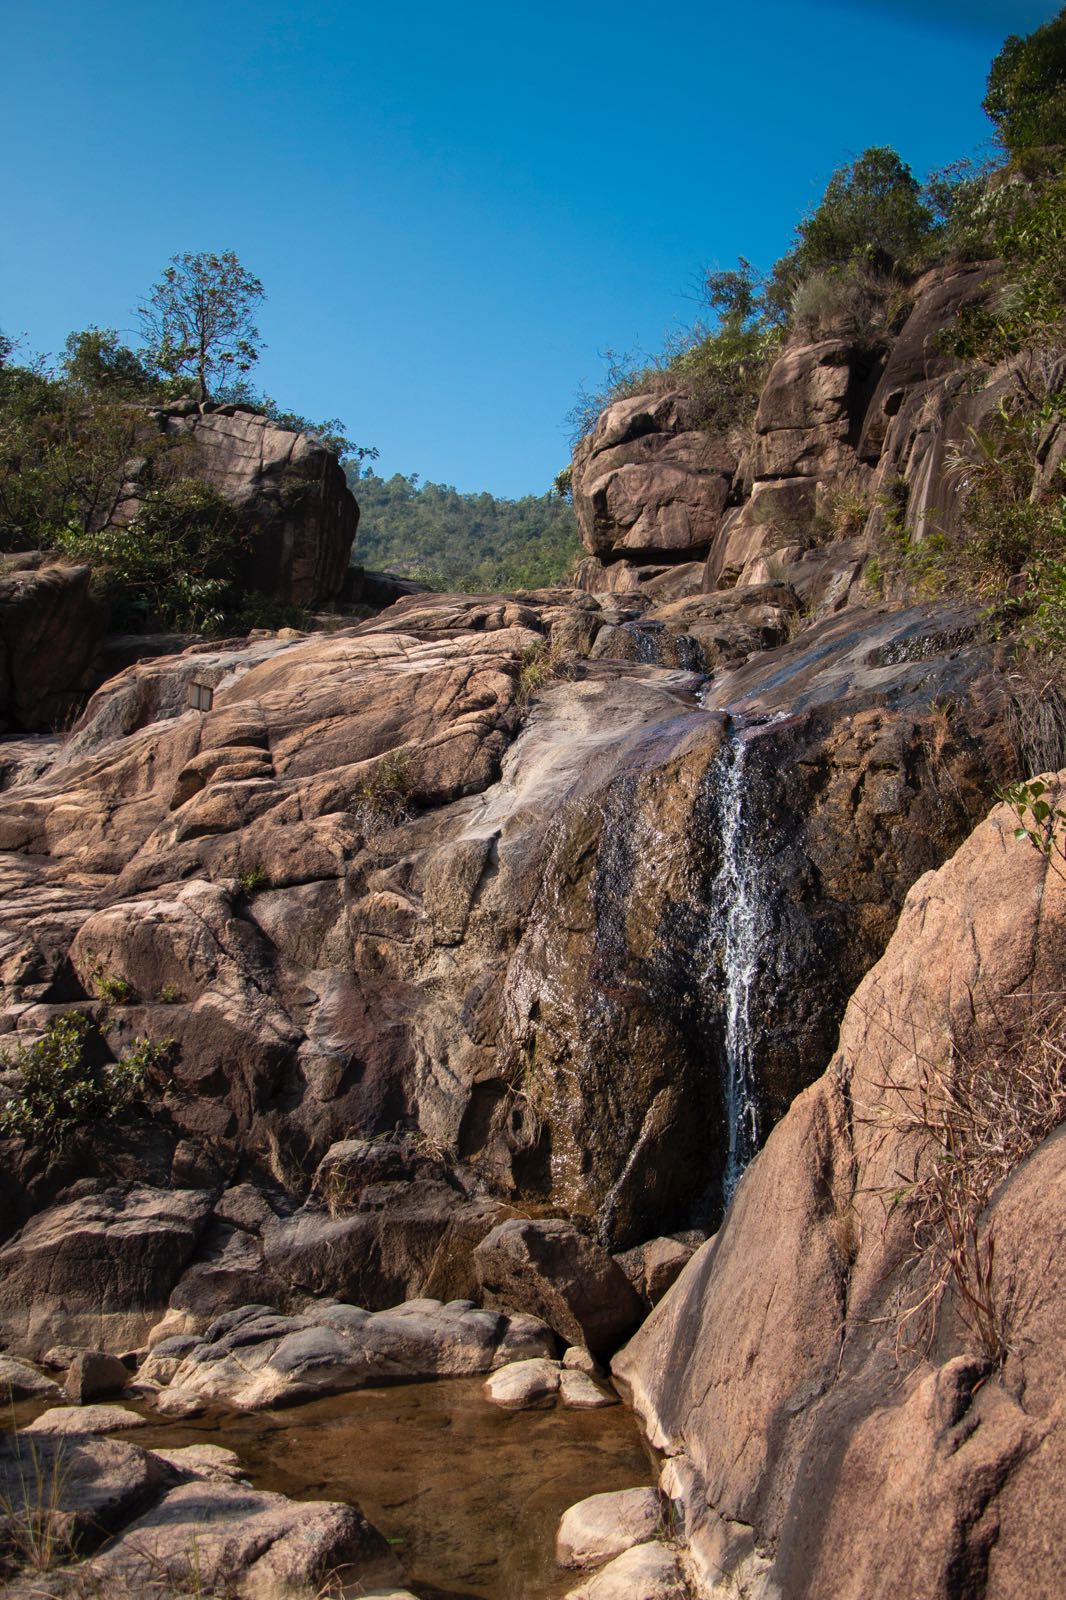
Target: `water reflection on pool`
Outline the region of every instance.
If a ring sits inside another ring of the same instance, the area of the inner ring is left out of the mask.
[[[631,1414],[621,1406],[586,1413],[560,1407],[508,1413],[485,1401],[481,1379],[456,1379],[367,1389],[279,1411],[151,1424],[124,1436],[147,1448],[210,1442],[235,1450],[255,1486],[302,1499],[342,1500],[355,1504],[393,1544],[407,1586],[427,1600],[558,1600],[577,1580],[555,1567],[552,1546],[559,1517],[569,1505],[589,1494],[654,1482],[655,1466]]]

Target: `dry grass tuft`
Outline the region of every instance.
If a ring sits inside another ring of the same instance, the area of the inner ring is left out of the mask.
[[[891,1204],[907,1206],[913,1233],[913,1260],[927,1269],[920,1298],[899,1312],[899,1344],[927,1351],[933,1342],[945,1293],[953,1289],[961,1316],[991,1363],[1001,1365],[1009,1351],[1014,1285],[997,1261],[995,1226],[981,1227],[981,1217],[995,1190],[1066,1117],[1066,996],[1056,994],[1039,997],[1020,995],[977,1012],[973,1004],[964,1039],[953,1039],[945,1060],[939,1063],[916,1051],[906,1065],[906,1077],[891,1074],[879,1086],[884,1099],[856,1119],[875,1125],[913,1155],[910,1170],[898,1172],[899,1187],[891,1193]]]
[[[0,1493],[0,1553],[9,1566],[38,1573],[48,1572],[72,1555],[71,1520],[62,1508],[63,1488],[68,1474],[61,1447],[40,1449],[34,1437],[12,1433],[11,1440],[13,1466]]]

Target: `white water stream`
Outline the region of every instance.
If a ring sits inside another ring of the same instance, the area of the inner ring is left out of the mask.
[[[759,853],[745,805],[748,776],[746,767],[747,745],[742,733],[733,736],[717,758],[718,771],[714,794],[715,817],[721,848],[721,862],[713,887],[713,957],[719,970],[707,977],[720,983],[723,995],[723,1088],[727,1135],[726,1165],[723,1180],[724,1202],[728,1207],[744,1169],[759,1149],[759,1115],[756,1088],[752,1006],[760,959],[772,934]]]

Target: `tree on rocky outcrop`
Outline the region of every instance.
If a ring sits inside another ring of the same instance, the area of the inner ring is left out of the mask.
[[[1057,16],[1025,38],[1011,34],[994,60],[989,73],[984,109],[994,124],[997,140],[1009,158],[1027,164],[1047,152],[1066,145],[1066,7]]]
[[[258,360],[263,341],[252,317],[265,294],[261,282],[241,264],[234,251],[185,253],[174,256],[138,312],[148,358],[160,372],[172,377],[189,375],[199,384],[200,398],[206,399],[233,374],[246,374]]]

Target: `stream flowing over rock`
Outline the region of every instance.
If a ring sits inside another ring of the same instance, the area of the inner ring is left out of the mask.
[[[1066,881],[1027,841],[1014,839],[1015,814],[1001,806],[943,868],[914,884],[892,940],[849,1004],[829,1071],[794,1103],[742,1180],[723,1228],[695,1257],[614,1365],[656,1445],[668,1454],[663,1486],[680,1507],[694,1568],[709,1594],[724,1580],[740,1595],[857,1600],[874,1592],[913,1597],[1052,1595],[1061,1576],[1063,1422],[1058,1397],[1063,1358],[1062,1293],[1064,1142],[1061,1128],[1036,1145],[991,1200],[967,1260],[989,1274],[981,1291],[967,1272],[950,1278],[933,1342],[908,1338],[907,1311],[924,1300],[933,1263],[914,1248],[913,1219],[890,1199],[920,1154],[923,1134],[913,1117],[932,1074],[988,1044],[989,1027],[1027,1026],[1035,1003],[1061,1005],[1066,970],[1062,937]],[[969,1287],[1003,1323],[1005,1355],[989,1349],[989,1321],[966,1295]]]
[[[129,1348],[170,1305],[204,1319],[254,1298],[332,1294],[377,1310],[421,1294],[456,1300],[479,1291],[472,1252],[493,1228],[530,1204],[561,1206],[608,1250],[719,1218],[729,1174],[828,1060],[847,995],[886,942],[908,886],[958,842],[1007,759],[990,659],[970,612],[843,613],[713,681],[642,662],[579,659],[525,711],[518,698],[524,657],[548,638],[598,637],[613,622],[598,601],[566,593],[513,601],[414,596],[372,621],[334,634],[157,659],[131,667],[98,693],[46,776],[0,795],[0,866],[7,904],[0,953],[10,1043],[27,1044],[68,1007],[94,1009],[116,1054],[141,1035],[171,1042],[147,1123],[94,1129],[91,1159],[13,1147],[2,1183],[10,1228],[28,1224],[0,1250],[0,1326],[14,1351],[35,1354],[60,1339]],[[210,712],[184,710],[180,688],[200,663],[216,684]],[[730,886],[739,872],[756,920],[739,929]],[[740,834],[729,775],[740,763],[749,787]],[[122,998],[102,1009],[94,1000],[101,973]],[[83,1239],[102,1237],[87,1275]],[[116,1241],[129,1236],[144,1266]]]
[[[896,512],[919,543],[954,518],[952,448],[1003,399],[1009,368],[966,373],[939,336],[959,309],[996,293],[995,265],[954,264],[926,272],[893,333],[789,338],[770,371],[749,436],[710,432],[681,386],[610,405],[574,457],[574,500],[587,554],[570,584],[507,595],[447,595],[345,570],[358,511],[328,451],[239,407],[169,406],[150,419],[259,528],[246,581],[283,600],[352,599],[332,630],[145,645],[102,640],[85,573],[26,556],[0,579],[0,716],[13,737],[0,750],[0,1349],[0,1377],[35,1415],[5,1446],[0,1475],[17,1473],[26,1438],[47,1454],[72,1440],[71,1567],[56,1585],[141,1586],[150,1567],[174,1582],[201,1521],[208,1582],[251,1597],[350,1565],[391,1595],[410,1574],[331,1481],[306,1504],[243,1481],[240,1462],[201,1433],[150,1452],[108,1433],[262,1422],[280,1406],[373,1400],[372,1386],[466,1379],[491,1440],[544,1439],[552,1422],[583,1442],[557,1547],[574,1600],[1044,1600],[1061,1580],[1064,1136],[1044,1126],[964,1221],[914,1223],[937,1172],[927,1121],[983,1050],[1010,1064],[1016,1038],[1062,1012],[1065,878],[1054,842],[1015,837],[1016,812],[990,804],[1025,766],[1062,764],[1054,703],[1032,710],[985,607],[949,598],[882,604],[868,567],[893,485],[907,488]],[[69,1134],[25,1105],[36,1050],[72,1012],[85,1039],[77,1069],[136,1086]],[[623,1394],[664,1456],[656,1490],[636,1437],[606,1496],[585,1478],[614,1416],[635,1431]],[[122,515],[133,515],[147,485],[130,481]],[[69,732],[53,731],[97,685]]]

